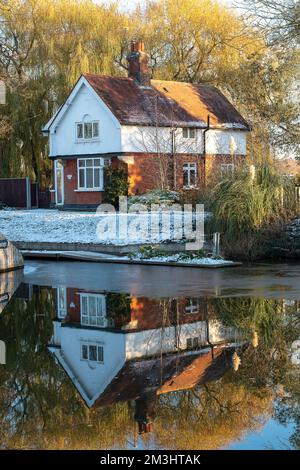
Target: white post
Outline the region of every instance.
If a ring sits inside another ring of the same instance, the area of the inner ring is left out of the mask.
[[[213,235],[213,257],[217,257],[220,256],[220,234],[219,232],[215,232]]]
[[[4,341],[0,340],[0,363],[1,365],[5,365],[6,363],[6,346]]]
[[[300,188],[299,186],[295,186],[295,196],[296,204],[296,208],[297,212],[299,210],[300,202]]]

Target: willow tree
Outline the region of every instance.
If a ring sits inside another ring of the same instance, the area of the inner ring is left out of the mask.
[[[92,72],[112,74],[116,73],[114,58],[118,44],[118,29],[122,27],[122,19],[114,4],[107,6],[96,4],[89,0],[53,0],[9,0],[0,2],[0,72],[7,85],[8,93],[6,106],[1,108],[1,114],[9,120],[10,130],[0,141],[2,175],[27,175],[43,184],[49,184],[51,171],[47,156],[47,141],[41,135],[41,128],[64,100],[81,73]]]

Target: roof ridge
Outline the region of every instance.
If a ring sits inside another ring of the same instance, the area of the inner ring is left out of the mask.
[[[215,85],[199,83],[195,83],[183,81],[170,80],[156,79],[151,79],[151,82],[156,82],[173,83],[177,84],[179,83],[187,85],[196,86],[201,86],[215,88],[217,89]]]
[[[219,90],[215,85],[209,84],[199,83],[195,83],[177,80],[171,80],[159,79],[153,78],[155,79],[151,79],[151,82],[159,82],[168,83],[183,84],[193,86],[200,86],[213,88],[217,90]],[[115,75],[101,74],[89,72],[86,72],[81,75],[86,76],[90,76],[102,78],[107,78],[124,80],[128,80],[134,83],[134,79],[130,77],[119,76]]]
[[[98,77],[104,78],[117,79],[126,80],[135,81],[132,78],[128,77],[117,76],[104,74],[99,74],[93,73],[87,72],[89,73],[84,73],[81,75],[85,77],[88,76]]]

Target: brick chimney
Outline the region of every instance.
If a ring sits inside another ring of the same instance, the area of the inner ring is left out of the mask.
[[[132,42],[131,46],[131,50],[127,57],[128,62],[129,66],[128,74],[129,78],[133,78],[139,85],[144,86],[150,86],[150,75],[148,61],[149,63],[149,55],[144,52],[144,42]]]

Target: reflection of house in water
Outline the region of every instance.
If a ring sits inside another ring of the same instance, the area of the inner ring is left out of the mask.
[[[109,405],[119,401],[135,400],[136,407],[135,418],[139,425],[140,432],[150,431],[150,423],[153,416],[153,400],[157,395],[190,388],[202,383],[219,378],[231,365],[236,339],[236,331],[231,328],[226,328],[215,318],[204,300],[191,298],[164,300],[131,297],[121,294],[90,292],[72,288],[57,288],[57,317],[54,322],[54,330],[52,343],[49,348],[71,379],[84,400],[89,407]]]

